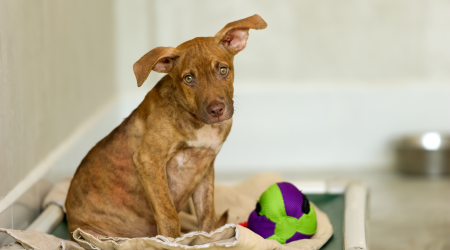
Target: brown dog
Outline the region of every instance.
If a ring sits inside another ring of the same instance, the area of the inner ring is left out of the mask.
[[[214,160],[231,129],[233,111],[233,87],[234,73],[233,60],[235,55],[246,47],[249,29],[264,29],[267,25],[260,16],[256,15],[228,24],[213,37],[197,37],[176,47],[158,47],[150,51],[134,64],[134,70],[139,87],[146,80],[151,70],[166,74],[147,95],[141,104],[115,129],[92,149],[83,160],[77,170],[71,184],[66,202],[67,216],[70,231],[80,228],[96,236],[101,235],[124,237],[137,237],[154,236],[158,234],[175,238],[180,236],[180,225],[178,213],[192,196],[200,230],[210,232],[218,226],[214,206]]]

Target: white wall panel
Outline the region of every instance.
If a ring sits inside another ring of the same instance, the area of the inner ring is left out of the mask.
[[[0,201],[22,180],[51,152],[61,143],[91,114],[115,94],[116,84],[114,80],[114,49],[113,42],[114,36],[113,1],[0,1]],[[13,205],[11,209],[17,211],[19,206]],[[21,226],[16,223],[15,228]],[[38,208],[39,204],[32,209]],[[0,221],[4,225],[5,221]]]

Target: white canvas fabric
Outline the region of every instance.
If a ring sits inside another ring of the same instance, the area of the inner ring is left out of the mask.
[[[327,215],[313,204],[317,217],[317,232],[312,238],[296,241],[283,245],[273,240],[266,240],[246,228],[236,224],[247,220],[250,213],[255,207],[256,202],[261,194],[271,185],[282,180],[278,174],[259,174],[235,186],[215,186],[215,199],[216,211],[219,216],[228,210],[228,224],[210,233],[197,231],[197,221],[195,215],[189,212],[189,208],[179,214],[182,231],[192,231],[176,239],[161,236],[137,238],[101,237],[97,238],[79,229],[73,231],[73,236],[76,242],[59,239],[53,236],[41,232],[0,229],[0,232],[9,234],[18,242],[27,249],[66,250],[119,250],[138,249],[142,250],[173,249],[181,250],[186,249],[206,249],[211,250],[222,249],[263,250],[269,249],[286,250],[316,250],[323,246],[333,234],[332,226]],[[52,201],[56,203],[63,203],[64,201],[57,202],[51,197],[47,197],[46,201]],[[57,199],[65,199],[59,190]]]

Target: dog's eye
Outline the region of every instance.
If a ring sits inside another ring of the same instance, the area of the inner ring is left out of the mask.
[[[194,80],[193,79],[192,75],[186,75],[184,78],[184,79],[186,83],[190,83]]]
[[[225,67],[221,67],[220,69],[220,73],[221,75],[225,75],[227,72],[227,68]]]

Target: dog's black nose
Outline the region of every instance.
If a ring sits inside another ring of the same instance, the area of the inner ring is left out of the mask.
[[[222,102],[218,101],[212,101],[208,107],[207,106],[207,110],[208,114],[212,116],[213,117],[219,117],[223,114],[225,107],[225,106]]]

